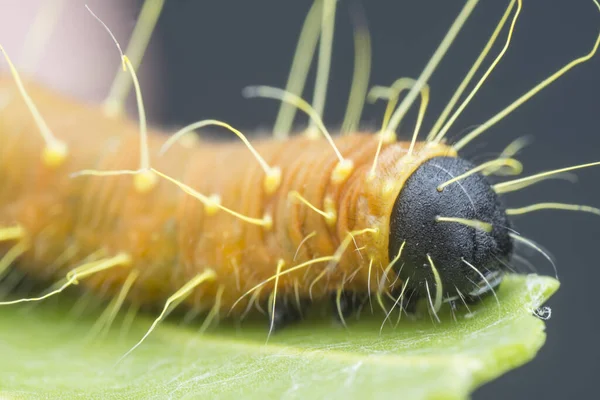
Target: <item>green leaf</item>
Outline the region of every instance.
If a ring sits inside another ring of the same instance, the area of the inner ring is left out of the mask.
[[[447,311],[441,314],[442,323],[434,323],[427,317],[414,321],[404,317],[397,329],[387,324],[380,335],[381,316],[349,320],[347,329],[326,319],[302,322],[273,335],[267,345],[265,323],[244,323],[242,327],[222,326],[204,335],[198,335],[198,325],[181,326],[168,322],[161,324],[138,349],[116,366],[117,361],[145,332],[153,320],[138,316],[130,330],[121,333],[117,326],[102,340],[86,340],[98,314],[83,307],[85,314],[74,318],[71,301],[50,301],[27,307],[5,306],[0,309],[0,398],[76,397],[115,398],[187,398],[253,399],[290,398],[310,399],[325,398],[360,399],[364,398],[443,399],[465,398],[476,387],[532,359],[545,340],[544,322],[531,314],[559,287],[558,282],[551,278],[530,275],[506,277],[498,293],[501,306],[497,306],[493,297],[471,308],[471,314],[461,309],[455,323]]]

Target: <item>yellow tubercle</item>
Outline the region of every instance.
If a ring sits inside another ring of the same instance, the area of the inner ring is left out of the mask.
[[[220,209],[221,199],[219,195],[215,194],[208,196],[208,202],[205,203],[205,208],[204,208],[207,215],[212,216],[210,215],[215,215]]]
[[[388,130],[384,130],[386,131],[381,131],[380,134],[382,139],[382,143],[385,144],[389,144],[393,143],[397,141],[397,137],[396,132]]]
[[[282,173],[281,169],[278,167],[271,167],[265,177],[263,183],[264,189],[267,195],[273,194],[279,187],[281,183],[281,179]]]
[[[263,218],[263,222],[262,226],[267,230],[271,230],[273,225],[273,220],[270,214],[265,214]]]
[[[325,219],[327,224],[332,227],[333,226],[334,226],[337,221],[337,213],[334,200],[330,197],[326,197],[324,201],[324,207],[326,215]]]
[[[134,175],[134,186],[136,190],[141,194],[147,193],[153,189],[157,185],[158,181],[158,176],[150,170],[146,170]]]
[[[344,159],[338,163],[331,174],[331,179],[332,183],[337,184],[343,183],[350,175],[354,169],[354,164],[352,160],[348,159]]]
[[[310,127],[304,133],[305,137],[311,140],[317,140],[321,138],[321,134],[318,129],[317,129]]]
[[[52,168],[58,167],[63,164],[68,154],[68,146],[64,142],[58,141],[54,141],[52,144],[48,145],[43,149],[42,156],[42,161],[45,166]]]

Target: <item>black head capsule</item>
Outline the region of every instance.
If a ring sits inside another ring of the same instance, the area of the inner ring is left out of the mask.
[[[442,298],[446,301],[455,300],[461,295],[467,298],[475,299],[492,292],[500,283],[503,275],[507,268],[504,263],[508,261],[512,253],[513,245],[509,235],[510,225],[504,207],[485,176],[480,173],[474,173],[439,190],[440,185],[475,168],[473,164],[460,158],[446,157],[436,157],[425,162],[409,177],[395,202],[390,221],[389,256],[391,261],[396,257],[403,242],[406,242],[400,258],[394,267],[404,281],[409,280],[409,288],[416,291],[422,296],[427,296],[427,286],[430,296],[439,295],[436,280],[436,270],[442,285]],[[445,217],[484,222],[489,229],[482,229],[457,222],[440,221],[438,217]]]

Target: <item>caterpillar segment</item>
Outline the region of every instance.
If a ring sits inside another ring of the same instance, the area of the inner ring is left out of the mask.
[[[384,147],[377,166],[377,179],[365,184],[377,145],[377,136],[367,133],[336,137],[335,143],[340,152],[354,164],[354,170],[343,183],[334,183],[331,177],[339,161],[325,141],[298,136],[285,143],[264,140],[255,142],[256,151],[271,165],[282,169],[281,183],[275,193],[267,194],[263,185],[265,172],[242,144],[217,144],[202,142],[192,147],[176,144],[162,157],[157,156],[166,135],[154,132],[148,138],[153,168],[203,193],[217,194],[228,208],[258,220],[268,214],[273,221],[270,227],[252,224],[221,211],[215,213],[164,179],[149,193],[137,192],[131,176],[71,176],[75,172],[91,168],[99,170],[135,170],[139,135],[137,127],[126,120],[106,118],[99,107],[82,105],[29,83],[28,90],[47,122],[68,146],[70,153],[61,167],[49,168],[39,155],[45,145],[39,135],[30,134],[37,129],[11,78],[0,80],[3,89],[10,91],[11,101],[2,112],[0,124],[12,128],[2,130],[0,151],[2,176],[2,226],[19,228],[4,228],[5,237],[27,234],[32,245],[20,258],[20,267],[45,279],[56,280],[63,278],[84,259],[92,263],[124,253],[132,258],[128,265],[93,273],[79,283],[92,290],[112,281],[110,295],[117,296],[133,270],[140,273],[129,289],[128,298],[137,303],[160,303],[204,269],[214,269],[215,280],[189,295],[185,301],[194,307],[205,303],[210,310],[219,285],[223,285],[222,308],[229,311],[236,301],[250,289],[260,284],[264,297],[275,290],[272,278],[279,260],[285,260],[285,266],[278,277],[278,292],[293,297],[299,282],[313,282],[311,293],[313,302],[336,292],[339,282],[344,281],[344,291],[364,293],[376,284],[369,284],[367,273],[370,260],[377,266],[388,265],[389,216],[395,199],[409,176],[426,160],[440,156],[453,157],[457,154],[446,145],[419,143],[412,157],[405,157],[409,143],[400,142]],[[77,254],[59,268],[40,271],[40,266],[55,264],[68,245]],[[323,216],[289,194],[295,193],[317,208],[330,209],[336,220]],[[286,274],[294,266],[312,262],[320,257],[329,259]],[[231,312],[242,312],[248,302],[244,299]],[[308,297],[308,288],[300,284],[299,297]],[[28,166],[21,169],[11,168],[16,164]],[[352,279],[342,278],[354,272]]]

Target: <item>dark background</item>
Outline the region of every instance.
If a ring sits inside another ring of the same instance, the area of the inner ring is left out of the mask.
[[[300,28],[311,1],[197,1],[169,0],[152,44],[162,51],[163,64],[160,77],[165,91],[162,112],[153,119],[168,126],[185,124],[205,118],[220,118],[247,130],[270,127],[276,115],[278,103],[271,100],[245,100],[240,90],[251,83],[284,87]],[[523,216],[516,221],[518,230],[550,251],[557,261],[562,287],[550,301],[553,316],[547,322],[548,341],[533,361],[476,391],[474,398],[587,398],[596,392],[600,351],[596,302],[600,277],[598,246],[600,219],[590,214],[547,211]],[[494,127],[465,149],[463,156],[471,159],[498,151],[515,138],[532,134],[536,141],[521,154],[527,172],[531,173],[600,159],[600,133],[597,116],[600,109],[600,56],[578,67]],[[459,137],[464,130],[485,120],[534,85],[573,59],[587,53],[593,44],[600,26],[600,13],[591,0],[533,1],[526,1],[509,50],[496,70],[450,132],[450,138]],[[388,85],[402,75],[416,78],[464,3],[458,0],[363,1],[372,34],[373,62],[371,83]],[[432,97],[425,128],[431,125],[491,34],[508,1],[481,1],[430,82]],[[349,1],[342,0],[338,5],[332,70],[324,119],[329,126],[342,124],[353,64],[352,30],[349,17]],[[552,180],[505,197],[509,205],[518,206],[540,201],[558,201],[600,206],[599,169],[580,171],[578,184]],[[379,124],[383,108],[380,104],[367,108],[363,118],[366,123]],[[543,274],[553,275],[551,267],[542,257],[532,254],[529,258]],[[503,35],[492,53],[495,57],[504,41]],[[305,97],[310,99],[310,79]]]

